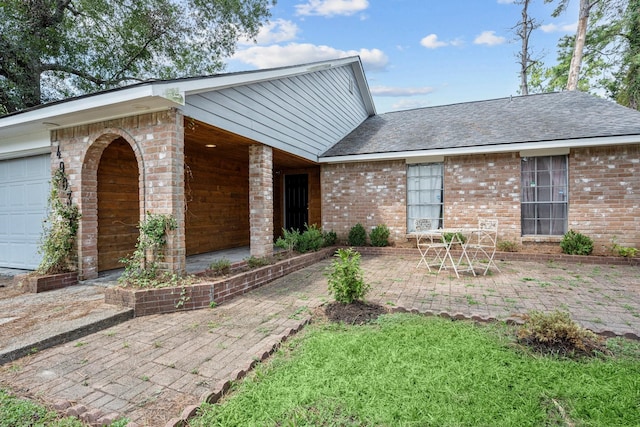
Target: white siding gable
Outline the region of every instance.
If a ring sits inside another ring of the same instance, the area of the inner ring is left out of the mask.
[[[309,73],[258,82],[195,94],[188,95],[184,109],[185,115],[307,159],[317,161],[319,155],[343,138],[364,121],[369,115],[352,66],[348,64],[343,66],[313,71]]]

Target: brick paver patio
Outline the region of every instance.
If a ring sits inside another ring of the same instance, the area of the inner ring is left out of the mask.
[[[83,412],[86,419],[108,421],[109,417],[125,416],[140,426],[160,426],[173,423],[200,402],[209,399],[246,371],[255,362],[264,358],[287,336],[301,328],[310,318],[312,310],[329,300],[324,272],[331,260],[326,260],[285,277],[220,306],[196,311],[140,317],[76,341],[39,352],[0,368],[0,384],[65,409],[68,413]],[[423,267],[415,269],[418,256],[402,255],[362,256],[365,279],[373,286],[367,300],[392,308],[435,314],[481,319],[507,319],[534,310],[566,310],[581,324],[597,332],[637,337],[640,333],[640,268],[628,266],[588,265],[551,262],[498,262],[501,272],[479,277],[463,276],[459,279],[447,273],[431,274]]]

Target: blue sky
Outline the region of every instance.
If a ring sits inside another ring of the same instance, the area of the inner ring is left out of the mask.
[[[356,55],[360,55],[378,113],[403,109],[504,97],[518,94],[519,80],[516,58],[520,45],[513,30],[521,15],[521,7],[506,0],[278,0],[269,23],[261,30],[256,42],[242,41],[235,55],[227,61],[227,72],[276,67]],[[562,35],[575,33],[577,17],[577,0],[573,0],[565,13],[557,19],[550,16],[554,5],[545,5],[543,0],[533,0],[529,13],[541,23],[541,27],[532,34],[531,43],[534,56],[542,58],[546,65],[555,63],[557,41]]]

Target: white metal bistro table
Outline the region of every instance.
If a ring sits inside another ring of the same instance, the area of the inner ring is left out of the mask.
[[[416,233],[419,242],[421,238],[428,237],[432,242],[435,238],[444,244],[444,255],[438,257],[440,264],[438,269],[438,273],[450,265],[455,274],[459,278],[459,272],[465,271],[469,271],[475,276],[476,274],[474,270],[473,264],[467,252],[467,244],[471,239],[474,234],[483,232],[483,230],[476,228],[442,228],[423,231]],[[460,254],[452,255],[452,248],[460,247]],[[425,260],[423,252],[421,250],[422,259],[430,270],[427,260]]]

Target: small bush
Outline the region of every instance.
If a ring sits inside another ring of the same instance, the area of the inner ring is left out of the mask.
[[[301,253],[304,253],[312,251],[317,251],[323,246],[324,242],[322,231],[314,224],[310,226],[305,224],[305,230],[300,236],[298,240],[298,244],[296,250]]]
[[[370,234],[370,239],[372,246],[379,247],[384,247],[389,245],[388,239],[390,235],[389,229],[383,224],[377,226],[373,228]]]
[[[364,282],[362,270],[360,266],[360,253],[350,248],[348,249],[338,249],[335,255],[336,259],[330,265],[331,271],[328,277],[329,291],[339,303],[349,304],[357,300],[362,300],[370,288],[370,286]]]
[[[348,244],[351,246],[365,246],[366,244],[367,233],[364,227],[361,223],[358,223],[350,229],[348,237]]]
[[[525,323],[517,332],[519,342],[526,344],[539,352],[547,354],[556,354],[569,357],[590,356],[608,353],[603,340],[592,332],[581,327],[571,319],[568,313],[557,311],[547,314],[537,311],[533,311],[525,318]]]
[[[467,239],[466,238],[461,232],[451,233],[453,232],[447,232],[442,234],[443,240],[448,243],[455,237],[458,242],[465,243]]]
[[[620,256],[625,257],[632,257],[636,256],[636,255],[638,251],[639,250],[634,247],[628,247],[622,246],[617,244],[616,238],[614,237],[613,241],[612,250],[614,253]]]
[[[270,258],[264,257],[261,258],[259,257],[252,256],[247,259],[246,258],[247,266],[252,269],[266,266],[271,264]]]
[[[336,244],[337,242],[337,233],[332,230],[328,232],[323,232],[324,246],[332,246]]]
[[[517,243],[512,241],[503,240],[498,242],[497,241],[496,247],[498,251],[507,252],[517,252],[518,250],[518,245]]]
[[[283,228],[282,231],[283,235],[276,240],[275,246],[290,252],[297,250],[300,237],[300,233],[297,229],[287,230]]]
[[[224,258],[219,259],[215,260],[210,264],[210,269],[212,270],[217,274],[219,274],[224,275],[229,273],[231,267],[231,263],[228,259]]]
[[[569,230],[564,236],[560,244],[563,253],[567,254],[576,255],[587,255],[591,254],[593,247],[593,243],[592,239],[584,235],[573,230]]]

